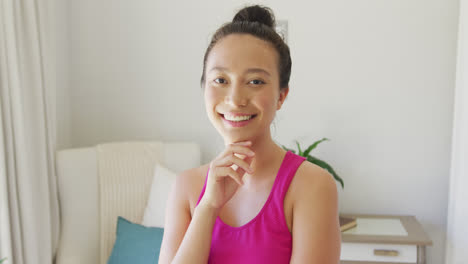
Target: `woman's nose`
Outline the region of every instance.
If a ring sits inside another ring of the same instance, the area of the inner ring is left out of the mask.
[[[244,90],[243,89],[241,85],[237,84],[233,84],[230,88],[225,98],[226,103],[227,103],[233,106],[246,106],[248,101],[248,96]]]

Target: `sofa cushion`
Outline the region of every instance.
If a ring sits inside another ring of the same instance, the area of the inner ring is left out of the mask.
[[[167,199],[170,192],[171,188],[174,183],[176,178],[176,174],[174,172],[159,164],[157,164],[154,171],[154,175],[150,192],[142,223],[144,226],[159,227],[164,228],[165,211]]]
[[[147,227],[131,222],[120,216],[119,215],[117,223],[116,240],[107,264],[125,264],[129,263],[136,264],[153,264],[158,262],[160,250],[164,229],[157,227]]]

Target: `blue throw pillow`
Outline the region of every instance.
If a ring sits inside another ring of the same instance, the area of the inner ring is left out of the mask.
[[[164,229],[156,227],[146,227],[129,221],[120,216],[119,215],[117,225],[116,240],[110,257],[107,264],[156,264],[158,261],[163,234]]]

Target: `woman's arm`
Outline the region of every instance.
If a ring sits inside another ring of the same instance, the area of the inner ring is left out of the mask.
[[[166,207],[166,213],[164,234],[160,252],[159,263],[163,264],[170,263],[207,263],[211,241],[212,231],[216,217],[214,211],[210,211],[205,205],[199,204],[195,209],[194,214],[192,219],[190,211],[190,206],[188,196],[188,192],[193,184],[193,180],[199,176],[193,175],[193,170],[184,172],[178,175],[170,193]]]
[[[336,184],[333,178],[327,171],[309,166],[305,166],[302,176],[297,186],[297,191],[294,199],[293,212],[293,223],[292,227],[293,245],[291,263],[332,264],[339,264],[340,260],[341,242],[341,233],[339,225],[338,202],[338,198]]]
[[[175,257],[171,263],[207,263],[209,255],[214,224],[217,216],[216,210],[201,203],[195,209],[193,218],[188,228],[184,238]]]

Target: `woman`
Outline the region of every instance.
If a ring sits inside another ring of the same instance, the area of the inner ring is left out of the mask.
[[[291,152],[287,152],[272,141],[269,126],[288,95],[291,60],[288,46],[274,30],[274,16],[269,8],[258,6],[251,6],[238,11],[232,22],[224,25],[216,31],[205,54],[201,82],[204,92],[206,111],[211,122],[224,139],[225,149],[208,164],[181,173],[177,178],[167,204],[165,231],[160,254],[160,263],[300,263],[335,264],[339,263],[341,237],[338,220],[338,203],[336,185],[330,173]]]

